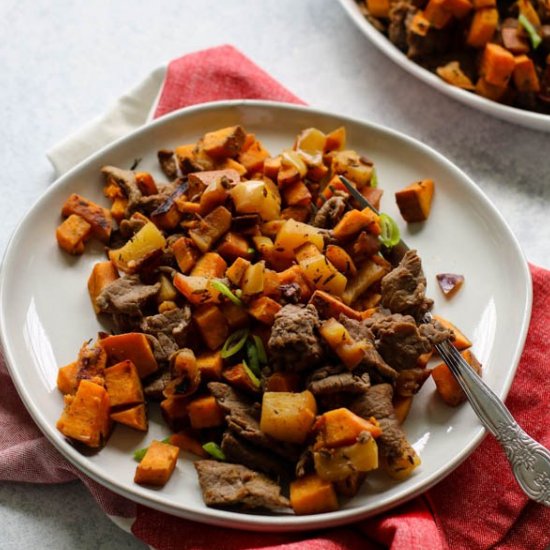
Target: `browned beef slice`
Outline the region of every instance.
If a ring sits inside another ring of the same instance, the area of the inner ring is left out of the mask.
[[[259,508],[276,509],[290,506],[289,501],[281,495],[281,488],[275,482],[263,475],[249,469],[241,465],[211,460],[199,460],[194,463],[198,476],[202,494],[206,506],[229,506],[240,505],[246,508]]]
[[[172,379],[171,375],[167,368],[161,372],[157,371],[154,376],[156,376],[143,386],[144,395],[149,399],[161,401],[164,397],[163,392],[166,388],[168,384]]]
[[[175,180],[178,176],[177,163],[173,151],[164,149],[158,151],[157,155],[160,167],[162,171],[170,181]]]
[[[415,368],[419,356],[432,350],[432,346],[428,338],[422,335],[413,317],[407,315],[395,314],[386,315],[382,314],[376,314],[367,321],[376,337],[376,346],[379,353],[390,366],[398,370]]]
[[[317,332],[320,322],[316,309],[311,305],[301,307],[296,305],[288,304],[281,309],[276,315],[268,345],[269,354],[273,364],[284,370],[295,371],[302,371],[316,366],[323,357],[323,350]]]
[[[340,315],[339,321],[344,325],[354,340],[367,342],[364,359],[361,364],[365,367],[376,370],[384,379],[394,379],[398,376],[396,370],[386,362],[377,349],[375,345],[375,336],[368,326],[366,322],[362,322],[348,318],[344,315]]]
[[[111,179],[120,187],[127,198],[128,202],[126,209],[126,213],[132,213],[137,207],[142,196],[142,194],[137,184],[135,174],[133,171],[120,169],[113,166],[105,166],[100,170],[104,176]]]
[[[429,340],[432,345],[441,343],[447,339],[453,340],[455,336],[453,331],[444,327],[440,322],[434,319],[430,322],[421,324],[419,328],[421,334]]]
[[[162,361],[168,360],[170,356],[179,349],[185,346],[190,325],[191,319],[191,312],[189,306],[181,308],[176,308],[156,315],[145,317],[141,322],[140,327],[142,332],[154,336],[158,343],[154,349],[156,359]]]
[[[246,466],[254,470],[263,472],[274,477],[284,476],[288,471],[288,467],[289,463],[281,460],[280,456],[276,455],[271,451],[259,448],[238,437],[232,431],[228,430],[223,435],[221,446],[222,450],[229,461],[235,462]]]
[[[146,220],[140,217],[141,218],[136,218],[124,219],[120,222],[119,227],[120,232],[122,236],[126,239],[130,238],[142,228],[147,222]]]
[[[316,213],[313,219],[312,225],[319,228],[332,229],[338,222],[342,216],[346,208],[346,202],[344,198],[340,196],[333,196],[326,201]]]
[[[422,271],[421,261],[415,250],[408,250],[404,256],[398,266],[385,276],[381,282],[382,305],[387,308],[393,313],[399,313],[411,315],[419,320],[431,307],[434,301],[426,298],[425,294],[426,288],[426,280]]]
[[[296,304],[300,302],[301,298],[301,290],[300,286],[296,283],[290,283],[288,284],[280,285],[279,288],[281,295],[280,299],[283,304]]]
[[[323,367],[316,370],[309,378],[307,387],[315,396],[339,393],[347,393],[356,394],[364,392],[370,385],[370,379],[367,372],[359,373],[351,372],[342,365]]]
[[[389,17],[388,36],[391,42],[397,46],[401,50],[406,52],[408,47],[407,36],[406,20],[410,10],[414,9],[411,5],[410,1],[406,0],[399,0],[391,5],[389,13]]]
[[[138,317],[142,316],[142,309],[147,303],[150,300],[156,296],[160,288],[160,282],[153,285],[146,285],[142,283],[138,275],[131,275],[118,278],[103,289],[95,301],[101,312],[133,317]]]
[[[407,456],[414,457],[416,453],[408,441],[395,416],[392,403],[393,391],[391,384],[378,384],[373,386],[364,394],[356,399],[350,406],[350,410],[360,416],[367,419],[373,416],[377,419],[382,430],[382,434],[378,437],[377,442],[379,447],[379,451],[387,461],[389,465],[399,459]]]
[[[210,382],[208,388],[222,409],[228,413],[226,419],[228,427],[236,436],[247,441],[252,444],[275,453],[286,460],[295,461],[300,453],[300,448],[293,444],[277,441],[263,433],[260,429],[259,421],[260,417],[260,409],[259,404],[253,401],[243,394],[226,384],[217,382]]]

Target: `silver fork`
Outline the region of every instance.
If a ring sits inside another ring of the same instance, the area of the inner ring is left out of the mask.
[[[532,438],[520,427],[502,401],[476,373],[467,363],[449,339],[434,346],[453,374],[466,395],[470,404],[482,424],[497,440],[504,450],[518,484],[530,499],[550,507],[550,451]],[[354,199],[363,207],[368,207],[376,213],[380,213],[357,190],[348,179],[340,175],[340,179]],[[401,239],[391,250],[388,257],[393,265],[397,265],[409,248]],[[428,311],[423,318],[423,322],[431,322],[432,316]]]

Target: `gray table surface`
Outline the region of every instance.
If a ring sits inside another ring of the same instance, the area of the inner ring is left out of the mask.
[[[550,135],[508,124],[470,109],[428,87],[385,58],[358,31],[335,0],[237,0],[232,2],[176,0],[158,2],[135,0],[72,2],[65,0],[1,0],[0,5],[0,102],[2,114],[0,128],[0,157],[3,173],[0,206],[0,256],[5,250],[10,234],[30,206],[53,180],[53,171],[44,154],[51,146],[106,109],[116,99],[156,67],[187,52],[225,43],[233,44],[310,105],[380,123],[406,133],[434,147],[461,167],[487,194],[507,220],[531,262],[550,268],[550,223],[547,215],[550,198]],[[141,548],[145,545],[120,530],[106,518],[82,485],[77,482],[58,486],[0,483],[1,548]]]

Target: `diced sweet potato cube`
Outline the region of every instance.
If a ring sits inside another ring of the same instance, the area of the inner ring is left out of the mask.
[[[225,414],[213,396],[205,396],[197,398],[190,402],[187,408],[191,425],[192,428],[197,429],[208,428],[220,426],[224,423]]]
[[[144,404],[139,404],[132,407],[116,412],[112,412],[110,416],[112,420],[119,423],[140,431],[148,431],[148,422],[146,412],[146,408]]]
[[[62,208],[62,212],[63,216],[68,216],[75,214],[84,219],[91,227],[92,234],[101,241],[107,243],[110,237],[112,229],[112,220],[110,212],[106,209],[91,201],[77,194],[72,194],[66,201]]]
[[[210,278],[222,278],[225,274],[227,267],[225,260],[217,253],[213,252],[208,252],[200,257],[196,264],[191,272],[191,276],[198,276]]]
[[[479,78],[475,86],[475,90],[477,94],[493,101],[500,101],[504,96],[508,90],[508,86],[497,86],[489,83],[483,78]]]
[[[445,0],[444,6],[456,19],[461,19],[467,16],[472,10],[473,6],[471,0]]]
[[[325,513],[337,510],[339,506],[336,492],[332,483],[324,480],[315,474],[309,474],[290,483],[290,502],[294,512],[298,515]]]
[[[202,446],[195,432],[189,429],[185,429],[171,435],[169,439],[169,443],[179,448],[180,450],[192,453],[200,457],[205,458],[209,456]]]
[[[309,219],[310,213],[310,208],[307,206],[289,206],[281,210],[280,216],[281,220],[285,220],[292,219],[298,222],[305,223]]]
[[[378,18],[389,18],[390,0],[367,0],[366,2],[368,11],[371,16]]]
[[[212,247],[214,243],[228,231],[231,225],[232,215],[224,206],[218,206],[203,219],[195,229],[189,230],[189,235],[201,252],[205,253]]]
[[[453,345],[459,350],[463,350],[472,346],[472,342],[453,324],[449,321],[437,315],[433,315],[434,319],[436,320],[445,328],[452,330],[454,334],[454,338],[452,341]]]
[[[199,257],[199,253],[192,240],[186,237],[181,237],[172,243],[171,247],[178,266],[183,274],[188,274],[195,265]]]
[[[209,381],[221,379],[223,364],[223,360],[219,351],[213,352],[204,352],[197,357],[197,367],[200,373],[201,380]]]
[[[175,394],[167,397],[160,402],[161,413],[164,420],[171,430],[176,431],[182,429],[188,422],[189,417],[187,408],[190,401],[188,396]]]
[[[465,401],[466,397],[462,389],[447,365],[445,363],[441,363],[434,368],[431,373],[437,389],[437,392],[446,403],[451,406],[456,406]],[[465,350],[460,353],[466,361],[478,375],[481,375],[481,364],[470,350]]]
[[[87,284],[90,297],[95,313],[98,314],[100,310],[96,303],[96,299],[104,288],[119,277],[118,271],[111,261],[97,262],[93,268]]]
[[[249,316],[247,310],[241,306],[229,301],[224,303],[219,306],[231,329],[243,328],[248,324],[249,320]]]
[[[179,447],[159,441],[153,440],[151,444],[148,448],[143,458],[137,467],[134,478],[134,482],[140,484],[156,486],[163,486],[168,482],[175,468],[179,452]]]
[[[180,197],[175,199],[175,203],[179,211],[183,214],[199,214],[201,211],[201,207],[200,203],[187,200],[186,201],[186,197]]]
[[[264,289],[264,284],[265,262],[261,261],[254,264],[250,265],[245,272],[241,282],[241,289],[244,295],[251,296],[261,293]]]
[[[396,202],[403,218],[409,223],[425,221],[428,217],[430,212],[432,199],[434,191],[434,184],[432,180],[427,179],[414,183],[395,193]]]
[[[280,310],[282,306],[274,300],[266,296],[262,296],[252,301],[248,309],[248,313],[254,317],[254,318],[263,323],[271,326],[273,324],[276,313]]]
[[[370,208],[366,208],[363,210],[351,210],[347,212],[334,228],[334,237],[340,241],[347,241],[361,231],[365,230],[370,233],[377,235],[380,233],[379,220],[379,216],[373,212]]]
[[[515,60],[513,54],[501,46],[493,43],[488,43],[485,47],[481,60],[479,72],[480,76],[487,82],[496,86],[506,87],[508,84],[514,70],[515,64]]]
[[[538,93],[540,90],[540,83],[533,60],[526,55],[521,55],[515,58],[515,64],[513,72],[513,80],[516,88],[521,92],[533,92]]]
[[[446,0],[429,0],[424,10],[424,15],[426,18],[435,29],[442,29],[452,20],[452,13],[446,9]]]
[[[264,159],[263,166],[263,171],[264,175],[274,181],[277,181],[278,174],[281,169],[282,165],[282,159],[280,155],[272,158],[268,157],[269,158]]]
[[[346,142],[346,131],[344,125],[327,134],[326,135],[325,147],[324,149],[325,153],[336,150],[341,150],[345,148]]]
[[[56,238],[58,243],[61,248],[70,254],[75,255],[80,255],[84,252],[86,240],[91,236],[92,231],[92,227],[85,219],[78,215],[72,214],[61,224],[56,228]]]
[[[252,140],[247,139],[243,145],[242,152],[238,155],[237,159],[246,169],[248,175],[250,176],[258,172],[262,172],[264,167],[264,160],[271,156],[268,151],[263,147],[260,141],[256,140],[252,134]]]
[[[348,253],[342,248],[336,245],[327,245],[325,254],[328,260],[343,274],[347,277],[349,276],[353,276],[358,272],[354,262]]]
[[[204,151],[213,158],[223,158],[236,156],[241,150],[245,140],[246,134],[242,127],[239,125],[225,128],[205,134],[202,140],[202,146]]]
[[[105,388],[88,380],[80,380],[75,396],[65,395],[66,406],[56,425],[57,429],[67,437],[81,442],[90,447],[100,447],[108,436],[110,429],[109,406],[109,397]]]
[[[233,263],[226,271],[226,276],[232,284],[236,286],[240,286],[243,278],[247,270],[251,264],[249,260],[239,257]]]
[[[458,62],[456,61],[452,61],[443,66],[437,67],[436,72],[443,80],[450,84],[463,89],[470,90],[476,89],[471,80],[462,70]]]
[[[230,385],[242,390],[249,392],[256,393],[260,392],[260,382],[250,370],[249,368],[242,363],[237,364],[223,370],[222,376]]]
[[[481,48],[491,40],[497,28],[499,19],[498,10],[494,8],[486,8],[484,9],[476,10],[473,17],[467,37],[466,42],[469,46],[476,48]]]
[[[311,193],[306,185],[302,181],[298,181],[284,187],[282,191],[285,200],[287,205],[292,206],[301,206],[308,205],[311,201],[312,197]]]
[[[188,276],[178,273],[176,273],[173,280],[173,283],[177,290],[182,293],[189,302],[194,305],[197,305],[209,303],[218,303],[220,300],[220,292],[213,287],[209,278],[203,277]]]
[[[198,307],[193,314],[193,318],[206,345],[212,350],[216,350],[222,346],[229,334],[229,327],[227,321],[219,307],[213,304],[206,304]]]
[[[147,196],[154,195],[158,193],[158,189],[153,177],[149,172],[136,172],[135,175],[137,185],[143,195]]]
[[[249,250],[249,245],[247,240],[240,234],[232,232],[227,232],[223,238],[217,248],[217,252],[228,261],[234,261],[238,258],[241,257],[245,259],[250,259],[252,255]]]
[[[109,396],[111,407],[135,405],[143,402],[144,398],[142,386],[137,369],[133,363],[129,360],[125,360],[111,367],[105,369],[105,383]]]
[[[344,446],[354,444],[362,432],[369,432],[373,437],[377,437],[382,433],[377,421],[373,417],[370,421],[358,416],[346,408],[337,408],[324,413],[317,421],[315,426],[318,431],[318,439],[315,446],[316,449],[323,448],[331,448]]]
[[[188,177],[189,185],[188,197],[192,198],[196,195],[201,193],[211,184],[224,178],[228,184],[233,185],[240,181],[240,175],[235,169],[224,169],[222,170],[215,170],[192,173],[190,173]]]
[[[100,345],[106,351],[111,363],[115,362],[117,363],[126,360],[130,360],[136,367],[140,378],[144,378],[157,370],[158,366],[157,362],[153,354],[148,340],[145,334],[141,333],[127,333],[123,334],[108,336],[99,341]]]
[[[296,443],[303,443],[308,436],[317,412],[317,407],[315,399],[312,393],[307,390],[300,393],[278,392],[267,392],[263,393],[260,427],[263,432],[278,440]]]
[[[64,394],[75,394],[79,381],[77,378],[78,369],[78,365],[77,360],[73,362],[60,368],[59,368],[57,376],[57,387],[60,392]]]

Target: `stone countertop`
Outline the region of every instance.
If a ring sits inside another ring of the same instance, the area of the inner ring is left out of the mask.
[[[0,201],[0,256],[5,250],[10,235],[27,210],[54,179],[53,171],[44,154],[51,146],[102,112],[116,99],[156,67],[185,53],[225,43],[231,43],[310,105],[379,123],[410,135],[435,148],[463,169],[494,202],[519,240],[529,261],[550,268],[550,225],[547,206],[550,200],[550,134],[533,131],[492,118],[450,99],[422,83],[390,61],[367,41],[335,0],[242,0],[235,2],[167,0],[161,3],[139,0],[95,0],[91,2],[4,0],[0,6],[0,47],[2,123],[0,127],[3,195]],[[144,546],[114,526],[102,513],[79,483],[51,486],[0,483],[0,509],[5,529],[0,540],[0,548],[136,548]]]

